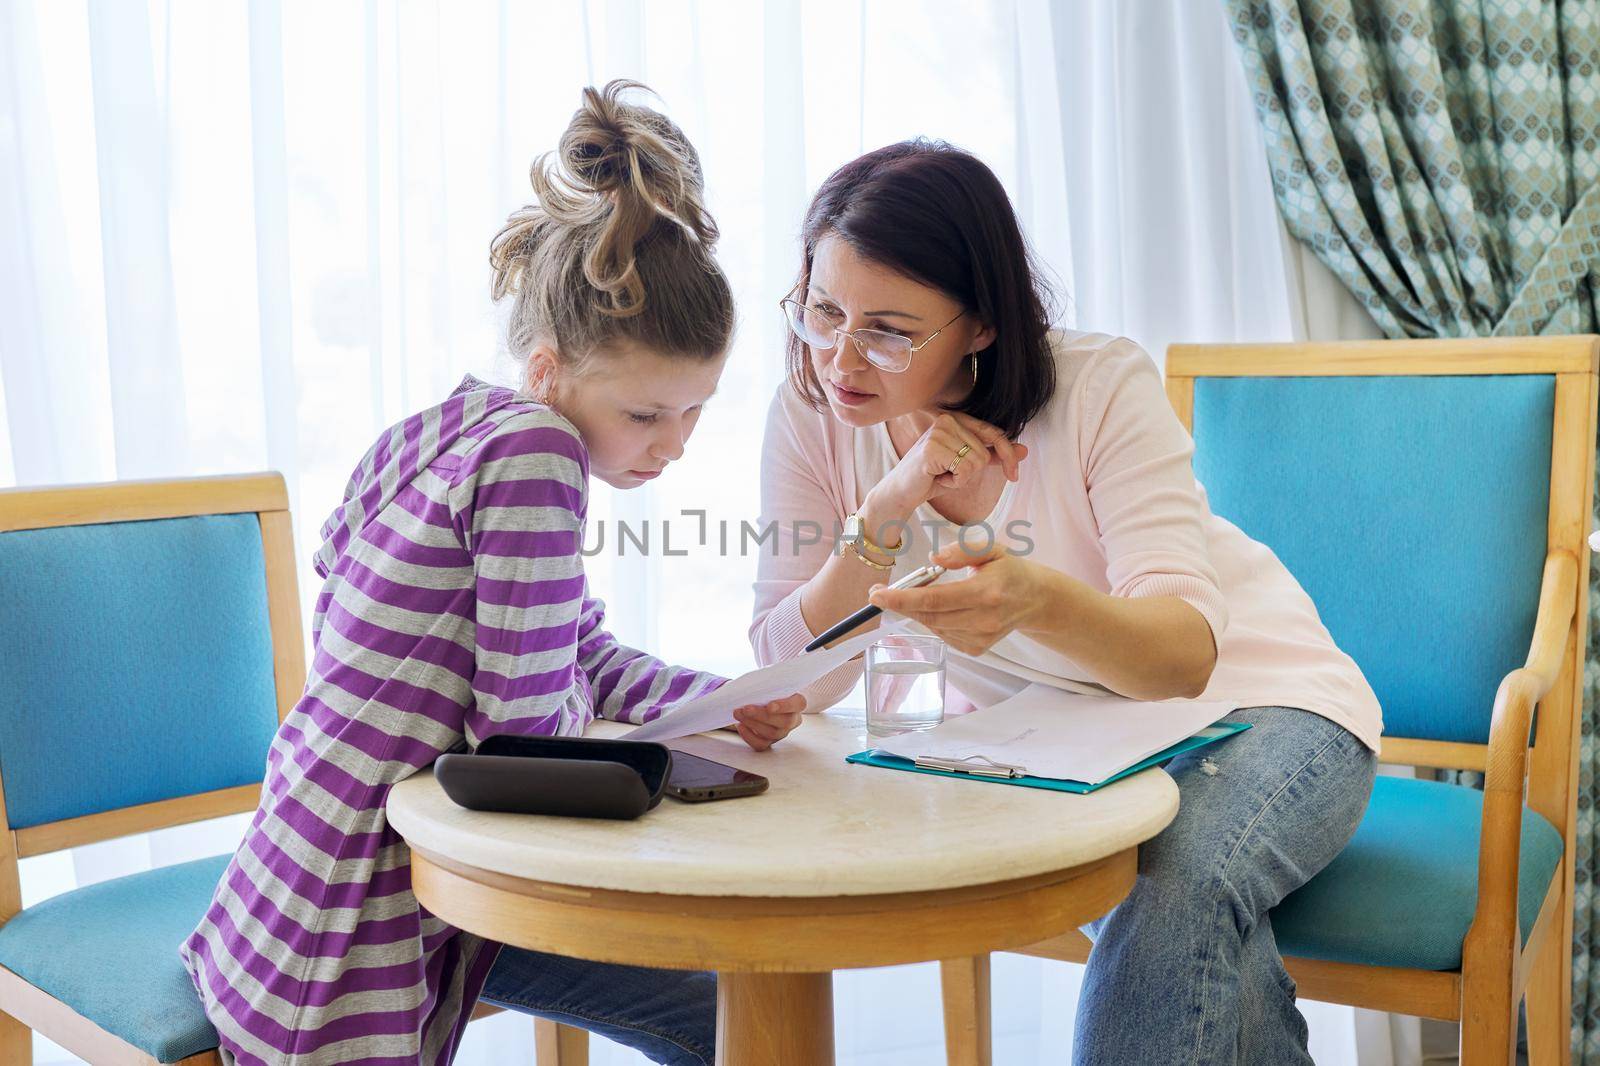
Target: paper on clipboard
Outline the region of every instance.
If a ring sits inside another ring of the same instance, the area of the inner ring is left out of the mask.
[[[1144,702],[1118,697],[1079,694],[1032,683],[1015,696],[988,708],[951,718],[932,730],[883,739],[877,746],[878,751],[907,758],[926,756],[960,760],[980,756],[993,762],[1021,767],[1031,776],[1092,783],[1102,781],[1210,726],[1237,708],[1229,702],[1182,700]]]
[[[623,739],[646,741],[664,741],[720,728],[733,723],[732,710],[742,706],[762,703],[792,695],[866,650],[871,643],[903,628],[899,620],[894,620],[828,648],[806,653],[792,659],[746,673],[704,696],[677,706],[655,720],[630,731]]]

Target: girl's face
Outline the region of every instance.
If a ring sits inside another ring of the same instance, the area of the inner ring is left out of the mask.
[[[704,360],[665,357],[627,344],[593,355],[578,374],[560,364],[549,349],[537,349],[529,360],[529,389],[535,397],[548,397],[547,403],[576,426],[589,453],[591,474],[615,488],[633,488],[653,479],[681,455],[708,399],[715,391],[726,360],[726,353]]]
[[[810,348],[811,363],[835,418],[850,426],[861,427],[962,400],[972,385],[970,353],[988,347],[995,335],[946,294],[860,256],[847,242],[831,234],[819,240],[813,254],[808,289],[795,297],[822,314],[829,324],[848,331],[869,328],[907,336],[913,344],[922,344],[937,330],[939,335],[911,356],[910,366],[902,372],[887,372],[869,362],[850,339],[836,336],[832,349]]]

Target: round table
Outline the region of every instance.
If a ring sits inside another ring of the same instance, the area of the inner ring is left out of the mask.
[[[846,764],[845,755],[869,746],[858,711],[815,715],[770,752],[754,753],[732,734],[705,734],[670,745],[765,775],[772,785],[762,796],[688,805],[669,799],[635,822],[480,813],[456,806],[426,771],[392,788],[387,817],[412,847],[413,891],[427,910],[460,928],[503,943],[599,961],[718,972],[717,1062],[742,1066],[820,1066],[833,1063],[831,970],[973,956],[1038,943],[1103,915],[1125,896],[1135,880],[1137,846],[1163,829],[1177,813],[1179,792],[1164,771],[1148,770],[1083,796]],[[628,728],[601,721],[588,735],[621,736]]]

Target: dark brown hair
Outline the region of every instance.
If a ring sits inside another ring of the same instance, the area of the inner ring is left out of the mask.
[[[577,366],[607,344],[628,340],[659,354],[705,359],[725,352],[735,326],[731,286],[711,253],[719,231],[703,204],[703,176],[697,152],[677,126],[659,112],[621,100],[625,90],[646,88],[635,82],[616,79],[600,90],[588,87],[556,150],[536,158],[529,175],[536,200],[513,213],[491,244],[492,298],[514,297],[507,327],[507,345],[513,357],[524,361],[537,343],[552,343],[564,363]]]
[[[946,294],[996,333],[992,344],[978,353],[978,380],[968,397],[952,408],[997,426],[1012,438],[1047,405],[1055,389],[1055,364],[1048,337],[1053,294],[1039,276],[1005,190],[991,170],[976,157],[945,142],[918,138],[882,147],[840,167],[818,188],[802,225],[803,260],[799,281],[803,299],[818,241],[831,234],[847,242],[860,256]],[[826,401],[803,342],[789,334],[787,358],[790,385],[818,410]]]

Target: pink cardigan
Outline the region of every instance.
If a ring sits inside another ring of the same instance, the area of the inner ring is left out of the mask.
[[[1070,331],[1057,336],[1058,384],[1049,406],[1020,433],[1030,453],[987,521],[999,539],[1035,560],[1115,596],[1178,596],[1195,607],[1211,626],[1220,654],[1203,698],[1244,706],[1277,705],[1302,708],[1336,721],[1376,751],[1382,726],[1378,700],[1353,660],[1335,645],[1310,599],[1271,550],[1210,511],[1205,492],[1192,474],[1193,443],[1168,404],[1157,367],[1145,352],[1128,339]],[[812,411],[785,383],[770,406],[762,462],[762,529],[770,522],[777,530],[775,549],[760,556],[750,639],[761,665],[794,657],[813,636],[801,615],[799,590],[825,563],[838,527],[896,460],[884,425],[854,431],[824,411]],[[951,683],[980,706],[1006,694],[980,679],[1053,677],[1097,684],[1089,671],[1031,639],[1013,633],[975,662],[951,652]],[[911,522],[909,550],[901,555],[892,578],[921,564],[935,543],[948,544],[956,529],[925,505]],[[812,709],[822,709],[846,695],[860,675],[859,661],[826,676],[807,692]]]

